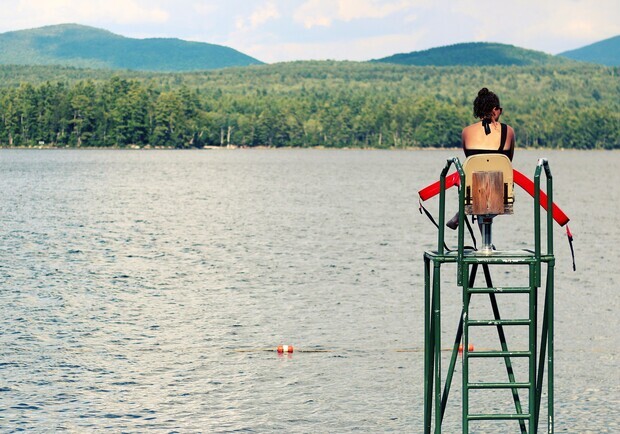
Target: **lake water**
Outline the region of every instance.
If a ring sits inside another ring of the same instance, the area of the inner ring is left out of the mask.
[[[0,165],[0,431],[89,432],[106,429],[112,432],[422,432],[423,400],[423,251],[434,248],[435,230],[417,210],[417,190],[437,178],[447,158],[458,151],[211,150],[183,151],[1,150]],[[556,227],[556,433],[619,433],[620,378],[618,374],[620,251],[620,152],[519,151],[514,166],[532,175],[538,156],[548,156],[554,176],[555,198],[572,219],[578,270],[573,272],[563,231]],[[499,217],[494,230],[496,246],[511,248],[531,245],[531,199],[521,192],[512,217]],[[461,298],[451,272],[444,272],[447,288],[443,300],[446,344],[454,338]],[[448,410],[445,432],[456,432],[455,423],[461,419],[457,385],[452,406]],[[293,355],[279,356],[273,349],[282,343],[297,348]]]

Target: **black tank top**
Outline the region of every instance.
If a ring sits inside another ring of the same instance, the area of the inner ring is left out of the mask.
[[[507,125],[503,123],[500,123],[501,127],[501,132],[500,145],[497,150],[487,149],[469,149],[463,148],[466,158],[473,155],[486,154],[493,154],[497,153],[502,154],[506,156],[512,161],[512,149],[504,149],[507,136]]]

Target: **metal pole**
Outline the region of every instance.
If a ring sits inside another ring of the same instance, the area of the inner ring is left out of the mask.
[[[431,317],[430,294],[430,259],[424,256],[424,277],[425,281],[424,294],[424,301],[425,305],[424,312],[424,324],[425,348],[424,357],[425,361],[424,396],[424,430],[425,434],[430,434],[431,425],[432,399],[432,351]]]
[[[486,254],[490,254],[493,252],[492,237],[492,226],[494,215],[485,215],[483,216],[477,216],[480,222],[480,226],[482,238],[482,246],[479,253]]]
[[[433,324],[432,324],[434,335],[434,358],[435,380],[435,434],[441,434],[441,347],[441,336],[440,283],[440,264],[436,262],[434,263],[433,282]]]
[[[529,390],[528,394],[529,408],[529,433],[536,433],[535,423],[536,401],[536,364],[537,342],[537,326],[536,315],[537,311],[536,307],[537,301],[537,288],[534,276],[540,264],[535,263],[529,265],[530,282],[529,305],[529,316],[530,320],[529,331],[529,347],[531,354],[529,358]]]
[[[535,189],[534,200],[534,224],[535,246],[536,270],[535,286],[539,287],[541,283],[541,279],[540,274],[541,268],[540,264],[541,260],[541,245],[540,222],[540,178],[542,165],[544,160],[540,159],[536,168],[534,178]]]
[[[547,180],[547,255],[550,257],[547,268],[547,281],[546,296],[548,299],[548,316],[547,320],[548,346],[548,431],[549,434],[553,434],[554,430],[554,330],[554,272],[555,264],[553,238],[553,178],[549,164],[547,159],[541,159],[539,164],[544,167]]]
[[[439,255],[444,255],[445,213],[445,182],[447,173],[451,164],[453,160],[449,159],[446,164],[440,175],[440,183],[439,204],[438,227],[438,244],[437,251]]]
[[[554,272],[555,264],[553,240],[553,188],[552,183],[553,177],[547,160],[543,158],[543,163],[547,179],[547,254],[551,257],[548,263],[547,272],[547,291],[549,303],[548,324],[548,421],[548,433],[553,434],[554,430],[554,369]]]
[[[548,331],[548,434],[554,434],[554,274],[555,260],[553,257],[548,265],[548,276],[547,291],[549,300]]]
[[[468,385],[469,371],[469,361],[466,353],[469,342],[468,318],[470,297],[469,296],[469,287],[464,283],[463,294],[463,312],[462,316],[463,320],[463,346],[462,369],[462,429],[465,434],[469,432],[468,414],[469,404],[469,390]],[[469,271],[469,266],[464,263],[464,273]]]
[[[548,303],[549,299],[548,284],[548,279],[547,284],[543,312],[541,336],[540,351],[538,366],[536,388],[536,397],[537,401],[536,403],[535,424],[537,431],[539,425],[543,383],[545,365],[546,351],[548,343],[547,341],[548,335]]]

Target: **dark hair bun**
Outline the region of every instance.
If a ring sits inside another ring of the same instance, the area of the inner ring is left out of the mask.
[[[481,119],[490,117],[492,110],[496,107],[500,107],[499,97],[495,94],[485,87],[478,92],[478,95],[474,101],[473,106],[474,112],[474,116]]]

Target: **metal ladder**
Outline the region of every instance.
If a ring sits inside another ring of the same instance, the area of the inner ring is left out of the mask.
[[[493,261],[485,261],[481,264],[477,258],[469,258],[465,260],[466,268],[472,267],[471,276],[475,277],[475,271],[480,264],[484,269],[487,287],[470,286],[468,282],[463,285],[463,341],[462,352],[463,362],[462,367],[463,401],[462,408],[463,432],[469,432],[469,422],[484,420],[518,420],[521,433],[535,432],[536,394],[536,374],[537,288],[535,284],[535,256],[512,257],[504,255],[498,257],[493,257]],[[472,414],[469,409],[470,390],[489,390],[511,389],[515,409],[515,413],[482,413]],[[529,286],[501,288],[493,286],[488,264],[501,264],[510,259],[511,265],[518,264],[529,266]],[[503,358],[508,378],[508,382],[470,382],[470,358]],[[501,319],[496,296],[501,294],[525,294],[529,297],[528,304],[529,317],[517,319]],[[476,327],[490,327],[497,327],[501,350],[469,351],[469,329]],[[493,319],[472,319],[469,313],[472,295],[488,293],[493,311]],[[503,327],[518,327],[528,326],[528,350],[509,350]],[[528,358],[528,382],[516,382],[511,358]],[[528,411],[524,414],[518,389],[528,389]],[[474,278],[469,279],[473,284]]]

